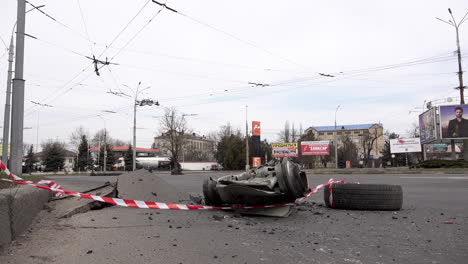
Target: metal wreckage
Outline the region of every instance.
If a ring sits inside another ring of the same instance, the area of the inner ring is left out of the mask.
[[[231,175],[223,176],[217,179],[210,178],[203,181],[203,192],[206,205],[217,206],[253,206],[268,205],[292,203],[298,198],[305,196],[310,190],[307,177],[305,172],[301,170],[299,164],[295,163],[288,158],[270,160],[266,165],[248,171],[237,175]],[[294,210],[292,204],[279,207],[263,208],[240,209],[236,210],[243,214],[250,214],[271,216],[286,217]]]

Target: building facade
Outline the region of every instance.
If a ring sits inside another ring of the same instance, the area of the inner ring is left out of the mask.
[[[183,138],[183,145],[180,158],[179,156],[180,161],[214,161],[214,150],[215,144],[213,140],[209,140],[203,135],[201,136],[194,133],[190,134],[185,134]],[[169,137],[163,133],[162,135],[154,138],[154,142],[153,147],[159,149],[162,156],[170,156],[169,145]]]
[[[358,149],[361,160],[366,157],[365,150],[369,147],[369,142],[373,140],[372,146],[369,159],[377,159],[381,157],[385,142],[383,134],[383,126],[380,122],[374,124],[360,124],[350,125],[328,126],[319,126],[311,127],[305,130],[305,133],[313,133],[317,140],[328,140],[333,143],[336,140],[338,148],[342,145],[343,140],[347,137],[353,141]]]

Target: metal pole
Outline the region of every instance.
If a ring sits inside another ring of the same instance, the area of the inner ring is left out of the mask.
[[[335,140],[334,138],[335,152],[335,168],[338,168],[338,161],[337,146],[338,148],[337,141],[337,128],[336,130],[337,126],[336,119],[337,112],[340,106],[341,105],[338,105],[335,112],[335,124],[334,122],[335,131],[334,136]]]
[[[100,115],[97,115],[103,120],[104,124],[104,147],[103,164],[103,171],[106,172],[106,168],[107,152],[107,132],[105,119]]]
[[[16,51],[15,70],[15,78],[13,79],[12,100],[12,122],[11,126],[12,130],[11,145],[11,157],[10,168],[11,172],[18,175],[22,174],[23,141],[24,111],[24,93],[25,81],[23,78],[24,50],[25,12],[26,0],[18,0],[17,17]]]
[[[137,170],[136,169],[136,116],[137,102],[138,90],[141,83],[140,81],[139,83],[135,93],[134,106],[134,113],[133,132],[133,155],[132,159],[133,171]]]
[[[465,88],[463,84],[463,74],[461,56],[461,52],[459,40],[459,31],[458,26],[455,26],[456,32],[457,51],[458,61],[458,66],[459,70],[458,73],[459,81],[460,99],[460,104],[465,104],[464,97],[464,88]]]
[[[13,36],[12,34],[10,42],[9,51],[8,63],[9,61],[8,67],[7,84],[6,99],[4,115],[3,135],[2,156],[2,162],[7,165],[8,163],[8,152],[9,141],[10,123],[11,91],[13,70],[12,69],[13,59],[14,53]]]
[[[459,80],[460,100],[460,104],[465,104],[464,97],[464,93],[463,74],[461,56],[461,52],[459,40],[459,33],[458,26],[456,26],[456,37],[457,45],[458,65],[459,70],[458,74]],[[468,145],[468,140],[464,138],[463,143],[463,156],[465,161],[468,161],[468,149],[467,151]],[[455,151],[451,152],[453,153],[452,158],[456,157],[455,155]]]
[[[103,171],[106,172],[106,168],[107,152],[107,140],[106,136],[107,132],[105,127],[104,136],[104,154],[103,167]]]
[[[248,105],[246,105],[246,165],[245,170],[248,171],[250,167],[249,164],[249,153],[248,136],[248,117],[247,115]]]
[[[38,110],[37,124],[36,131],[36,152],[40,151],[39,150],[38,144],[39,132],[39,123],[40,111]]]

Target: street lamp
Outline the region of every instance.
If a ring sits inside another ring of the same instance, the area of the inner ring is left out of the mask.
[[[3,164],[7,164],[8,160],[8,150],[10,131],[10,107],[11,97],[12,91],[11,93],[13,83],[12,80],[13,71],[12,69],[14,53],[14,48],[13,39],[14,33],[18,22],[16,20],[12,30],[9,48],[8,67],[6,98],[4,115],[3,136],[2,159]],[[25,14],[33,10],[42,8],[46,5],[42,5],[40,6],[36,6],[23,13]],[[22,26],[24,32],[24,20],[25,15],[22,15],[22,18],[20,22]],[[25,2],[21,3],[24,8]],[[16,133],[21,133],[23,132],[16,131]],[[23,55],[21,53],[21,60]],[[21,143],[22,141],[22,135],[21,137]],[[20,5],[20,2],[17,3]],[[22,149],[22,146],[19,148]]]
[[[141,83],[141,81],[140,81],[135,91],[129,86],[127,85],[123,85],[127,87],[132,91],[134,91],[134,107],[133,138],[133,156],[132,160],[133,170],[134,172],[136,169],[136,112],[137,106],[143,106],[147,105],[151,106],[154,104],[155,106],[159,106],[159,102],[158,101],[154,101],[150,99],[144,99],[140,101],[138,101],[138,94],[152,87],[149,86],[141,90],[139,90]]]
[[[457,72],[459,79],[459,87],[456,88],[460,90],[460,104],[465,104],[464,97],[464,90],[465,86],[463,84],[463,73],[461,59],[461,52],[459,38],[459,28],[467,19],[468,21],[468,11],[461,20],[457,23],[454,17],[450,8],[449,7],[448,11],[453,20],[454,21],[450,20],[446,21],[436,17],[436,19],[437,19],[449,25],[454,27],[456,32],[457,55],[458,57],[458,65],[459,71]]]
[[[336,117],[338,109],[339,109],[340,105],[338,105],[335,112],[335,118],[334,127],[335,129],[334,134],[334,138],[335,154],[335,168],[338,168],[338,162],[337,145],[337,128],[336,130],[337,126]]]
[[[103,172],[106,172],[106,167],[107,151],[107,141],[106,143],[107,139],[106,136],[107,132],[105,119],[100,115],[97,116],[99,117],[103,120],[104,124],[104,150],[103,167]]]

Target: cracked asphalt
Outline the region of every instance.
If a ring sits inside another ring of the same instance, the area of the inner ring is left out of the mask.
[[[9,247],[0,251],[0,263],[465,263],[468,256],[468,176],[438,174],[424,175],[385,174],[372,175],[309,175],[309,182],[312,187],[325,182],[331,177],[349,182],[399,184],[403,186],[404,201],[402,210],[396,212],[335,210],[324,207],[322,191],[313,195],[288,218],[277,218],[240,215],[234,212],[216,211],[177,211],[124,208],[115,206],[75,215],[69,218],[59,219],[54,215],[54,202],[49,203],[48,208],[40,213],[29,230]],[[221,176],[227,173],[194,173],[178,176],[157,174],[182,191],[194,194],[201,194],[202,179],[211,176]]]

